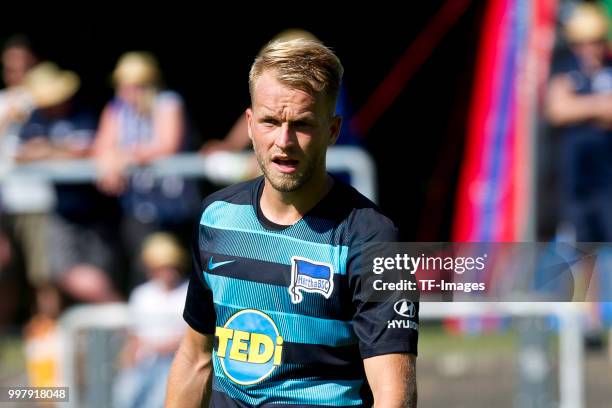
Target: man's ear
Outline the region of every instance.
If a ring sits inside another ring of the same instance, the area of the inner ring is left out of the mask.
[[[335,115],[332,119],[332,121],[330,127],[330,139],[328,143],[329,146],[334,145],[339,137],[342,123],[342,117],[339,115]]]
[[[251,108],[247,108],[245,112],[247,121],[248,136],[251,141],[253,140],[252,135],[252,128],[253,116],[253,112]]]

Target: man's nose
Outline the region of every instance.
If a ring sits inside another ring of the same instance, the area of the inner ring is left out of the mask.
[[[275,145],[281,149],[285,149],[290,146],[294,144],[295,140],[295,132],[291,128],[287,122],[284,122],[278,129],[275,141]]]

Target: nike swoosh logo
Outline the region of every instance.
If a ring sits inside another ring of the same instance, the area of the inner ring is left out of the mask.
[[[211,257],[209,258],[208,269],[211,270],[212,270],[221,266],[231,263],[235,262],[235,260],[233,260],[218,262],[214,263],[213,261],[213,257]]]

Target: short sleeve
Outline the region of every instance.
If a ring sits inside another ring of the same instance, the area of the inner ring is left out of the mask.
[[[185,308],[183,313],[183,317],[190,327],[202,334],[214,334],[216,321],[212,292],[206,284],[204,280],[200,253],[199,234],[199,225],[197,225],[194,233],[192,245],[192,269],[187,292]]]
[[[156,100],[156,109],[162,110],[169,109],[183,109],[183,101],[181,96],[177,93],[173,91],[166,90],[159,93]]]
[[[391,295],[382,300],[371,300],[371,288],[368,288],[365,279],[361,253],[363,244],[378,242],[398,242],[398,230],[389,219],[377,213],[374,221],[358,222],[369,227],[358,234],[363,238],[349,249],[348,265],[349,285],[353,298],[354,311],[353,322],[354,331],[358,338],[361,357],[365,359],[373,356],[395,353],[402,353],[417,354],[418,334],[418,314],[419,306],[418,302],[412,302]],[[396,310],[402,311],[401,316]]]
[[[43,122],[41,117],[39,111],[35,110],[31,114],[29,118],[23,125],[20,130],[19,134],[19,138],[21,142],[26,142],[32,139],[39,137],[46,137],[47,129],[47,125]]]

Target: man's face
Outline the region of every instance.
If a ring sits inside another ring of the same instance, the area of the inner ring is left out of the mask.
[[[341,119],[332,115],[329,101],[322,96],[314,96],[304,91],[286,87],[275,78],[274,71],[265,71],[256,82],[253,91],[251,108],[247,110],[247,117],[249,132],[261,170],[272,187],[280,192],[290,192],[298,190],[315,176],[323,178],[325,174],[325,156],[327,147],[335,142],[339,133]]]
[[[4,82],[6,86],[13,86],[20,85],[23,81],[28,70],[34,65],[35,61],[33,56],[29,50],[19,47],[13,47],[5,50],[2,56],[3,71],[2,73]]]
[[[137,108],[149,90],[149,88],[147,85],[125,84],[120,83],[117,88],[117,93],[120,98],[125,102]]]
[[[574,53],[580,61],[582,65],[589,69],[596,69],[601,67],[605,59],[607,46],[605,39],[591,41],[575,42],[570,45]]]

